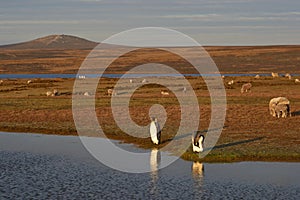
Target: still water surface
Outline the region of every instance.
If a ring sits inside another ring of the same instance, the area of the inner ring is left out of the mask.
[[[193,163],[179,159],[171,165],[161,170],[148,173],[136,174],[120,172],[103,165],[93,158],[83,147],[78,137],[31,134],[21,134],[0,132],[0,199],[127,199],[300,199],[300,163],[243,162],[239,163],[223,164]],[[141,150],[127,144],[121,144],[125,149],[137,152]],[[149,158],[151,167],[158,167],[157,159]],[[152,149],[151,155],[166,154]],[[117,141],[112,141],[117,145]]]
[[[0,74],[0,79],[23,79],[44,78],[81,78],[79,77],[91,78],[100,77],[100,75],[98,74],[47,74]],[[160,77],[165,76],[174,77],[179,75],[173,74],[152,74],[146,73],[148,74],[125,74],[127,75],[121,74],[101,74],[101,77],[114,78],[120,78],[124,75],[125,78],[134,78],[149,77],[153,76],[154,77]],[[250,74],[252,73],[245,74],[234,73],[230,74],[221,74],[228,77],[247,76],[253,77],[257,75],[258,74]],[[210,77],[217,76],[221,76],[218,74],[182,74],[185,76],[197,76],[195,77],[202,76]],[[258,75],[262,76],[271,76],[271,74],[269,73],[265,73],[261,74]],[[299,74],[290,74],[293,76],[299,76]],[[279,74],[280,76],[284,76],[284,74]]]

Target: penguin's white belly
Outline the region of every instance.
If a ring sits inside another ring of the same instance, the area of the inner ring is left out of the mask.
[[[203,148],[201,144],[200,143],[199,147],[194,145],[195,144],[192,144],[193,148],[193,152],[198,152],[198,153],[203,151]]]
[[[159,142],[157,136],[158,131],[156,126],[155,122],[151,122],[150,127],[150,133],[151,139],[154,144],[158,144]]]

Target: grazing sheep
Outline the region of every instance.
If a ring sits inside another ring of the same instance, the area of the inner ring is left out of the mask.
[[[27,84],[30,84],[32,81],[33,80],[29,80],[28,79]]]
[[[131,79],[128,81],[131,83],[133,83],[133,80]]]
[[[252,89],[252,84],[250,83],[245,83],[247,84],[243,84],[241,88],[241,93],[247,92],[250,91],[251,87]]]
[[[3,80],[0,80],[0,85],[3,84]]]
[[[275,113],[278,118],[283,117],[281,118],[285,118],[287,117],[289,108],[288,107],[286,104],[279,104],[275,106]]]
[[[46,94],[46,96],[52,96],[52,92],[51,91],[47,91]]]
[[[277,105],[286,105],[287,107],[287,115],[291,116],[290,107],[290,101],[285,97],[278,97],[276,98],[272,98],[269,103],[269,110],[271,115],[275,117],[276,117],[276,113],[275,109]]]
[[[260,77],[261,76],[257,74],[255,77],[255,79],[259,79]]]
[[[145,79],[143,79],[142,83],[146,83],[148,81]]]
[[[286,73],[285,75],[286,79],[287,77],[290,81],[292,77],[291,76],[289,73]]]
[[[186,87],[183,87],[183,92],[186,93],[187,89]]]
[[[169,95],[169,91],[165,90],[161,90],[161,94],[165,96],[168,96]]]
[[[272,72],[271,74],[273,78],[279,77],[279,74],[277,73]]]
[[[225,79],[225,76],[223,75],[220,77],[223,79]]]
[[[88,92],[86,92],[82,95],[86,96],[90,96],[92,95]]]
[[[108,96],[116,96],[117,94],[117,92],[113,89],[108,89],[107,92]]]
[[[228,85],[233,85],[234,83],[234,81],[232,80],[228,82]]]
[[[59,92],[55,89],[54,89],[51,95],[52,96],[59,96]]]
[[[300,80],[299,79],[295,79],[295,83],[300,83]]]
[[[112,96],[113,94],[113,89],[108,89],[107,92],[108,96]]]

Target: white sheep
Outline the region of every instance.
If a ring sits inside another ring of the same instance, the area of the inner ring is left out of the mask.
[[[169,95],[169,91],[165,90],[161,90],[161,94],[165,96],[168,96]]]
[[[280,117],[285,118],[287,117],[289,111],[289,107],[285,104],[279,104],[275,106],[275,112],[277,117],[280,118]]]
[[[247,84],[243,84],[241,88],[241,93],[247,92],[250,91],[251,87],[252,89],[252,84],[250,83],[245,83]]]
[[[54,89],[51,95],[52,96],[59,96],[59,92],[55,89]]]
[[[286,79],[287,77],[290,81],[292,77],[291,76],[289,73],[286,73],[285,75]]]
[[[116,90],[112,89],[108,89],[107,92],[108,96],[117,96],[117,94]]]
[[[233,85],[234,84],[234,80],[232,80],[228,82],[228,85]]]
[[[287,107],[287,115],[291,116],[290,107],[290,101],[285,97],[275,97],[277,98],[272,98],[269,103],[269,110],[271,115],[275,117],[276,117],[276,113],[275,109],[277,105],[286,105]]]
[[[271,74],[273,78],[279,77],[279,74],[277,73],[272,72]]]
[[[52,96],[52,92],[51,91],[47,91],[46,94],[46,96]]]
[[[90,96],[92,95],[88,92],[86,92],[82,95],[86,96]]]

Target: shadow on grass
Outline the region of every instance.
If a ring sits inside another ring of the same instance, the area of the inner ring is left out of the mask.
[[[192,137],[193,137],[195,133],[188,133],[183,135],[177,136],[173,137],[175,138],[170,138],[166,140],[162,141],[162,144],[169,142],[173,140],[178,140],[182,139],[186,137],[190,137],[192,142]],[[210,131],[214,131],[221,130],[227,127],[227,126],[222,127],[224,128],[220,128],[210,129]],[[204,134],[208,133],[208,130],[203,130],[201,131],[196,131],[197,133],[200,132],[200,133],[206,135]]]
[[[266,137],[258,137],[256,138],[245,140],[235,142],[224,144],[219,145],[212,147],[205,148],[205,151],[215,149],[217,149],[229,147],[243,144],[253,142],[264,139]]]
[[[300,111],[294,111],[296,112],[292,112],[292,116],[300,116]]]
[[[117,95],[129,94],[128,93],[128,92],[118,92]]]

